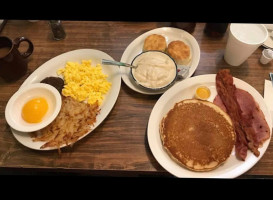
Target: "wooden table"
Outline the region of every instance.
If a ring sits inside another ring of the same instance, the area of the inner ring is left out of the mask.
[[[39,151],[30,149],[22,145],[14,138],[4,116],[5,107],[9,99],[13,95],[28,76],[42,64],[52,58],[62,53],[77,49],[89,48],[104,51],[116,60],[120,60],[125,48],[137,37],[147,31],[160,27],[170,26],[170,22],[108,22],[86,21],[62,21],[67,35],[65,40],[57,41],[53,40],[51,30],[47,21],[40,21],[33,23],[22,20],[9,20],[0,35],[4,35],[14,39],[20,36],[30,38],[34,45],[34,52],[29,58],[29,66],[27,74],[18,81],[11,83],[6,83],[0,78],[0,174],[64,174],[106,176],[155,176],[174,177],[164,169],[163,169],[153,156],[149,147],[146,130],[149,117],[153,107],[161,95],[143,95],[132,90],[122,82],[118,99],[114,107],[104,122],[85,138],[79,141],[71,148],[63,148],[60,156],[57,151]],[[273,70],[273,62],[263,66],[259,63],[262,47],[256,50],[241,67],[232,67],[226,64],[223,58],[224,50],[227,39],[227,32],[221,39],[210,38],[203,34],[204,23],[198,23],[193,34],[200,46],[201,54],[199,65],[193,76],[204,74],[217,73],[219,69],[227,68],[231,70],[232,75],[254,86],[261,95],[263,96],[264,80],[269,78],[268,73]],[[257,164],[239,178],[273,178],[273,142],[271,141],[267,151]]]

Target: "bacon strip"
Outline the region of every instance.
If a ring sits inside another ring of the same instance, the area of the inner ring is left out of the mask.
[[[236,141],[235,146],[236,156],[241,159],[245,160],[247,153],[248,148],[253,152],[255,156],[259,156],[260,152],[258,151],[259,143],[255,136],[255,132],[249,119],[253,116],[242,115],[242,111],[239,105],[235,94],[236,88],[233,82],[233,77],[230,75],[229,70],[221,70],[217,73],[216,78],[216,88],[219,95],[230,117],[233,122],[236,134]]]
[[[264,115],[259,106],[252,96],[252,95],[247,92],[247,91],[237,88],[236,87],[235,95],[242,112],[242,116],[246,119],[250,121],[249,122],[253,128],[255,133],[254,136],[255,136],[255,140],[258,144],[260,148],[266,140],[270,138],[270,129],[268,125]],[[226,108],[221,99],[219,95],[217,95],[214,100],[213,103],[220,107],[223,111],[227,112]]]
[[[261,146],[263,145],[263,142],[270,138],[270,129],[268,125],[264,115],[260,108],[258,103],[254,100],[253,96],[246,91],[241,89],[237,88],[235,94],[237,100],[240,107],[241,108],[243,117],[248,120],[248,121],[253,128],[255,137],[256,145],[260,147]]]

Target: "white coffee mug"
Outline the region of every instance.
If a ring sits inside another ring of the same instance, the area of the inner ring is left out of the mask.
[[[227,43],[224,56],[225,61],[230,65],[234,66],[238,66],[242,64],[258,47],[264,43],[268,36],[268,32],[265,26],[261,24],[247,24],[231,23],[229,29],[229,34]]]

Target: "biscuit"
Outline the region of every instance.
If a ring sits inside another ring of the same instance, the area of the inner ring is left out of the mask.
[[[191,60],[191,51],[189,46],[183,42],[178,40],[177,41],[173,41],[169,43],[167,50],[167,53],[175,60],[178,65],[188,65]]]
[[[150,35],[146,38],[144,42],[143,51],[154,50],[162,51],[164,52],[166,50],[167,46],[166,40],[164,36],[156,34],[151,34],[153,35]]]

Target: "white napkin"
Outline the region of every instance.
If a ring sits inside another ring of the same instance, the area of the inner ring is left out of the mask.
[[[273,121],[272,117],[273,115],[273,89],[272,82],[268,80],[265,80],[264,89],[264,99],[267,106],[270,112],[272,121]]]

